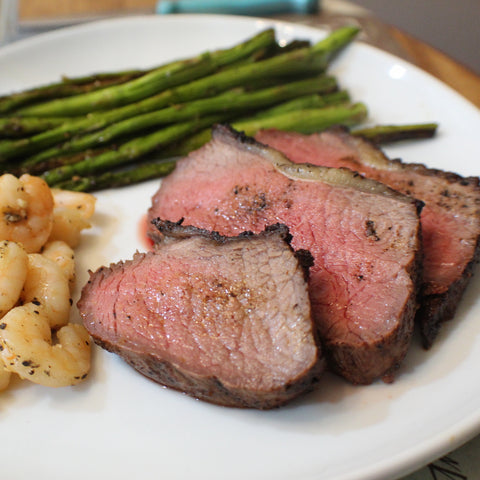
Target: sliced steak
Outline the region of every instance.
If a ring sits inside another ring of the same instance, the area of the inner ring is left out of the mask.
[[[415,315],[420,244],[419,206],[418,202],[379,183],[362,177],[346,169],[336,169],[293,164],[284,155],[222,125],[213,129],[212,141],[179,162],[174,172],[163,181],[158,192],[153,196],[149,218],[161,217],[174,221],[184,218],[186,223],[217,231],[229,237],[247,229],[258,233],[267,225],[277,222],[285,223],[293,236],[292,247],[310,251],[314,258],[309,283],[313,312],[330,368],[355,383],[369,383],[379,377],[389,377],[402,361],[410,343]]]
[[[120,355],[139,372],[160,383],[206,401],[229,406],[265,409],[277,407],[311,389],[325,367],[315,340],[306,277],[311,258],[307,251],[297,256],[290,247],[288,229],[283,225],[272,226],[258,235],[247,233],[231,238],[193,228],[156,220],[164,240],[153,252],[137,253],[132,260],[115,264],[92,273],[89,281],[83,289],[78,305],[85,326],[99,345]]]
[[[478,177],[462,177],[456,174],[428,168],[419,164],[409,164],[387,158],[382,151],[366,140],[350,135],[346,130],[333,129],[319,134],[305,135],[270,130],[258,132],[257,139],[281,151],[296,163],[308,162],[317,165],[349,168],[366,176],[382,182],[399,191],[417,198],[425,203],[421,216],[424,251],[424,261],[421,306],[417,315],[424,346],[430,348],[442,323],[452,318],[472,273],[473,267],[478,258],[480,250],[480,190]]]

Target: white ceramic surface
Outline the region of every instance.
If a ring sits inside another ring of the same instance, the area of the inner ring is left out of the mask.
[[[445,327],[433,348],[425,353],[416,340],[394,384],[377,383],[367,387],[355,387],[327,374],[316,391],[281,409],[265,412],[229,409],[203,403],[161,387],[136,373],[117,357],[96,348],[91,378],[78,387],[50,389],[19,381],[0,396],[0,427],[2,435],[0,454],[0,477],[11,480],[41,479],[105,479],[232,480],[391,479],[411,471],[454,448],[480,432],[480,384],[477,371],[480,360],[480,277],[474,277],[459,307],[455,320]],[[296,25],[239,17],[199,16],[150,16],[109,20],[61,30],[16,43],[0,49],[0,94],[56,80],[62,75],[83,75],[90,72],[149,66],[214,48],[225,47],[273,24],[280,39],[307,38],[314,40],[324,37],[324,32]],[[480,144],[480,116],[477,109],[443,84],[403,61],[358,42],[336,59],[332,71],[355,99],[365,101],[370,109],[370,123],[440,122],[439,134],[435,140],[402,143],[386,150],[391,156],[471,175],[479,174]],[[93,228],[85,233],[78,255],[78,285],[85,283],[88,269],[132,256],[136,249],[143,249],[137,227],[159,182],[153,181],[137,186],[99,193]]]

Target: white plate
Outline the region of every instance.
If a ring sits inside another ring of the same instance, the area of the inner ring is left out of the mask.
[[[223,408],[201,402],[166,389],[142,377],[115,356],[96,348],[92,377],[78,387],[53,390],[19,381],[0,397],[1,434],[0,476],[13,480],[54,478],[83,479],[193,479],[225,480],[390,479],[409,472],[456,447],[480,431],[480,383],[477,378],[480,361],[480,284],[478,276],[470,285],[454,321],[444,328],[432,351],[425,352],[415,342],[394,384],[355,387],[327,374],[317,391],[280,410],[264,412]],[[320,39],[325,33],[301,26],[240,17],[200,16],[149,17],[104,21],[54,32],[0,49],[0,93],[57,80],[62,75],[83,75],[90,72],[149,66],[209,49],[227,46],[273,24],[281,39],[301,38]],[[335,63],[333,71],[357,99],[368,103],[373,123],[439,121],[441,126],[437,140],[400,144],[386,151],[392,155],[469,175],[478,174],[480,117],[477,109],[444,85],[405,62],[359,42],[346,50]],[[86,269],[133,256],[135,249],[144,249],[138,234],[138,223],[159,183],[155,181],[138,186],[99,194],[94,228],[84,235],[84,242],[78,252],[79,285],[86,280]]]

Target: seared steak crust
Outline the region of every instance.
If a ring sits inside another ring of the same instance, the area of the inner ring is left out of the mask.
[[[305,249],[313,253],[314,265],[310,271],[309,285],[313,311],[321,340],[330,367],[354,383],[369,383],[378,377],[390,377],[403,359],[410,343],[413,328],[421,250],[419,218],[420,203],[377,182],[362,177],[347,169],[337,169],[293,164],[285,156],[223,126],[216,126],[211,142],[177,163],[176,170],[166,178],[152,200],[149,217],[154,218],[158,216],[175,221],[185,217],[185,223],[217,231],[224,235],[235,235],[244,230],[259,232],[268,224],[279,222],[287,224],[293,237],[292,244],[295,249]],[[152,231],[153,239],[159,236]]]
[[[90,279],[83,289],[78,305],[84,324],[98,345],[121,356],[138,371],[159,383],[206,401],[227,406],[268,409],[280,406],[314,387],[324,368],[324,363],[315,336],[305,275],[311,262],[308,252],[300,252],[301,265],[289,244],[290,235],[285,225],[275,225],[256,235],[248,232],[236,237],[227,238],[216,233],[154,219],[162,238],[153,252],[135,254],[132,260],[103,267],[91,274]]]
[[[366,176],[382,182],[399,191],[416,198],[425,203],[421,216],[422,230],[425,254],[420,305],[417,315],[424,346],[430,348],[442,323],[452,318],[465,289],[479,255],[480,217],[480,190],[478,177],[463,177],[454,173],[428,168],[421,164],[410,164],[388,159],[381,150],[368,141],[351,135],[344,129],[337,128],[318,134],[308,135],[272,130],[261,131],[256,135],[259,140],[281,151],[293,161],[299,163],[308,162],[318,165],[349,168]]]
[[[240,387],[234,387],[224,383],[216,376],[195,375],[184,370],[171,362],[160,360],[157,355],[147,354],[133,350],[128,350],[116,344],[110,343],[94,337],[95,343],[106,350],[119,355],[131,366],[140,373],[160,384],[206,402],[228,407],[247,408],[266,410],[280,407],[300,396],[313,390],[319,379],[324,369],[322,361],[318,361],[308,374],[293,379],[280,388],[258,392]]]

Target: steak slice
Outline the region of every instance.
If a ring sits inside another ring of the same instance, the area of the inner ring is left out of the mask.
[[[229,237],[247,229],[258,233],[267,225],[278,222],[287,224],[293,237],[292,247],[310,251],[315,259],[310,272],[309,287],[314,317],[330,368],[355,383],[369,383],[380,377],[390,377],[403,359],[410,343],[415,315],[420,244],[419,204],[416,200],[394,191],[380,183],[362,177],[348,170],[293,164],[282,154],[224,126],[218,126],[213,129],[211,142],[178,162],[175,171],[162,181],[160,188],[153,198],[149,218],[161,217],[174,221],[184,218],[186,223],[217,231]]]
[[[420,308],[417,315],[424,347],[428,348],[432,345],[442,323],[451,319],[471,276],[480,251],[480,190],[478,177],[462,177],[453,173],[428,168],[420,164],[409,164],[387,158],[380,149],[367,141],[349,134],[345,129],[336,128],[319,134],[307,135],[271,130],[258,132],[257,139],[279,150],[296,163],[308,162],[317,165],[349,168],[367,177],[375,179],[399,191],[412,196],[424,202],[421,218],[424,252],[424,261]]]
[[[310,254],[303,252],[297,256],[290,247],[288,230],[283,224],[270,227],[258,235],[247,233],[231,238],[193,228],[155,220],[164,240],[152,252],[135,254],[132,260],[103,267],[91,274],[89,282],[84,286],[78,306],[85,325],[97,344],[120,355],[132,366],[146,376],[162,384],[206,401],[228,406],[268,409],[279,406],[312,388],[324,368],[324,361],[315,340],[306,277],[311,260]]]

